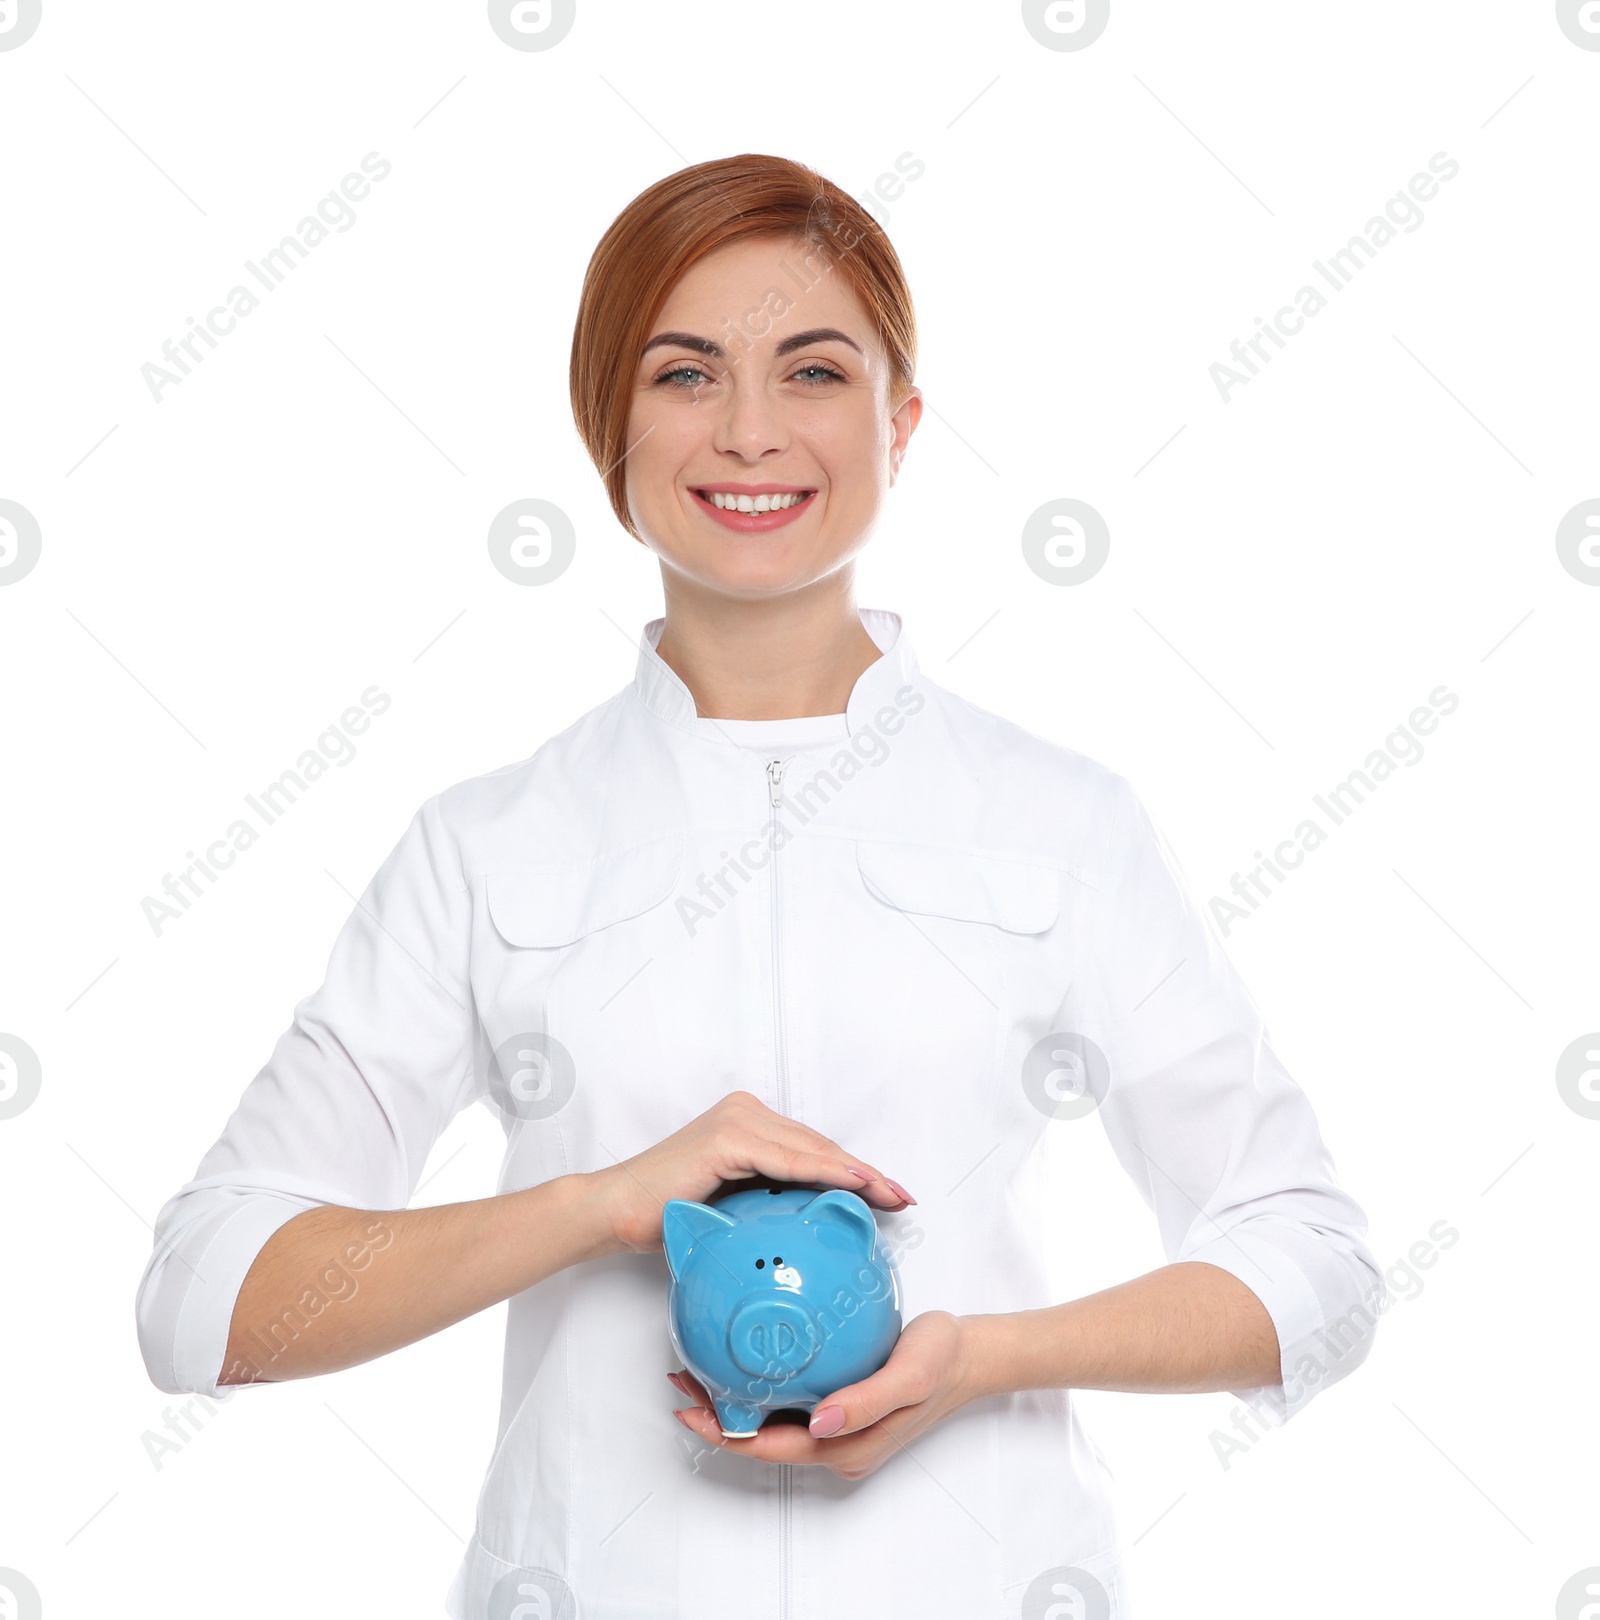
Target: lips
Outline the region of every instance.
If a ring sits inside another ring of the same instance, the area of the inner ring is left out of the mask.
[[[740,533],[764,533],[786,526],[809,508],[817,492],[803,486],[769,485],[718,485],[697,487],[693,491],[696,501],[705,514],[724,527]],[[762,511],[739,511],[731,504],[736,498],[752,505],[763,498],[770,500],[774,497],[800,497],[788,505]],[[718,507],[712,496],[720,496],[727,504]]]

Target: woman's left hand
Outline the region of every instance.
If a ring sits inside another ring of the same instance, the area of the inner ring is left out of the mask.
[[[809,1429],[798,1424],[768,1422],[752,1437],[734,1440],[723,1436],[706,1390],[687,1370],[668,1377],[698,1404],[677,1410],[678,1420],[707,1443],[765,1461],[823,1466],[846,1480],[864,1478],[911,1440],[977,1395],[967,1355],[968,1344],[959,1318],[945,1311],[930,1311],[906,1324],[885,1366],[867,1378],[837,1390],[817,1403]]]

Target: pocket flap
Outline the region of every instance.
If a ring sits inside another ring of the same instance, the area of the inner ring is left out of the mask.
[[[1031,863],[926,846],[858,841],[856,847],[858,867],[869,890],[896,908],[912,912],[989,923],[1013,933],[1032,934],[1049,930],[1058,915],[1060,874],[1053,869]]]
[[[675,883],[681,863],[682,837],[675,835],[585,862],[493,868],[487,875],[486,885],[489,913],[497,931],[512,945],[554,947],[569,944],[594,931],[642,913],[663,900]]]

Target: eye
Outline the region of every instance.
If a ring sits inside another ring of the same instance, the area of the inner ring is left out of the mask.
[[[811,363],[794,373],[795,379],[800,379],[807,373],[820,373],[819,377],[804,385],[814,387],[830,381],[844,381],[845,379],[841,373],[822,363]]]
[[[699,367],[686,363],[682,363],[656,376],[655,381],[656,386],[663,386],[686,391],[697,387],[700,383],[710,380]],[[673,379],[695,379],[691,381],[682,381]]]

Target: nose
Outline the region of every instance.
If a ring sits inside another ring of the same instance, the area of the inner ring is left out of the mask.
[[[767,454],[782,450],[789,438],[789,430],[781,419],[779,408],[768,395],[763,386],[752,378],[748,383],[742,381],[733,386],[714,427],[713,442],[715,450],[734,454],[752,462]]]
[[[797,1300],[774,1297],[754,1298],[739,1307],[729,1322],[728,1336],[729,1350],[736,1364],[746,1372],[771,1377],[793,1376],[805,1368],[815,1356],[822,1342],[814,1316]]]

